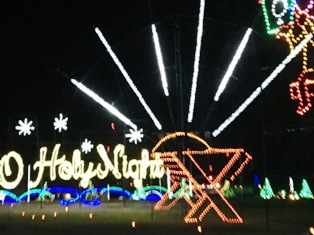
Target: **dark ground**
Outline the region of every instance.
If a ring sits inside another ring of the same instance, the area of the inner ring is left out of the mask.
[[[199,225],[202,227],[202,234],[233,234],[237,235],[260,234],[294,234],[298,235],[309,234],[309,227],[314,225],[314,200],[308,200],[292,201],[276,200],[264,201],[259,198],[244,198],[239,197],[231,199],[231,203],[236,209],[244,220],[244,224],[227,224],[221,221],[221,220],[214,211],[210,211],[203,221],[199,224],[185,224],[183,220],[185,213],[189,208],[184,201],[178,203],[176,207],[168,211],[157,211],[153,210],[154,203],[146,202],[124,201],[112,201],[103,203],[98,207],[89,207],[84,205],[76,204],[69,207],[69,211],[65,213],[65,208],[60,206],[57,202],[41,204],[37,202],[18,204],[11,207],[7,205],[0,206],[0,234],[30,234],[35,235],[64,234],[68,235],[75,234],[148,234],[152,235],[157,234],[199,234],[197,227]],[[132,221],[135,221],[136,227],[131,226]],[[58,214],[56,218],[52,215],[56,211]],[[93,213],[93,219],[89,218],[90,213]],[[45,220],[42,220],[42,215],[45,215]],[[22,211],[26,213],[22,217]],[[33,221],[32,215],[36,215]]]

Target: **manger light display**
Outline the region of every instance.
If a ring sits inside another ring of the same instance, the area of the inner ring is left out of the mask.
[[[235,149],[229,148],[223,149],[210,147],[203,139],[191,133],[181,132],[175,132],[177,133],[170,134],[161,139],[155,146],[152,151],[152,157],[154,158],[163,160],[165,169],[169,169],[170,179],[172,184],[169,191],[166,192],[163,197],[155,206],[155,210],[169,210],[177,203],[180,197],[176,195],[172,201],[170,201],[170,195],[175,195],[177,191],[182,192],[182,183],[187,181],[191,182],[193,192],[197,199],[196,203],[190,197],[188,193],[180,193],[180,195],[191,207],[184,219],[186,223],[196,223],[202,221],[206,214],[213,209],[224,222],[231,223],[242,223],[243,220],[235,209],[223,195],[220,189],[215,185],[227,177],[232,181],[238,176],[240,175],[244,168],[252,159],[250,155],[242,149]],[[180,153],[176,151],[171,151],[161,152],[160,150],[166,145],[169,140],[179,138],[181,137],[188,138],[195,141],[202,146],[202,150],[187,150]],[[215,178],[208,174],[197,161],[197,155],[202,158],[209,157],[211,161],[216,155],[218,159],[223,158],[226,164],[221,168]],[[190,161],[194,168],[212,188],[217,196],[215,199],[211,196],[200,186],[201,184],[183,162],[179,155],[183,155],[186,161]],[[227,216],[220,207],[222,203],[229,211],[229,215],[232,214],[232,217]],[[219,200],[219,204],[214,201]]]
[[[290,51],[293,51],[302,40],[308,35],[314,33],[314,22],[313,9],[314,1],[310,0],[307,6],[302,10],[295,0],[277,0],[269,1],[263,0],[262,5],[266,28],[269,34],[275,34],[277,39],[284,39],[288,43]],[[314,42],[312,38],[308,43],[303,46],[301,55],[302,59],[302,71],[296,81],[289,83],[290,99],[298,101],[298,105],[296,111],[296,113],[302,116],[308,112],[312,107],[311,99],[314,95],[310,88],[313,87],[314,81],[314,65],[308,57],[309,49],[313,50]]]

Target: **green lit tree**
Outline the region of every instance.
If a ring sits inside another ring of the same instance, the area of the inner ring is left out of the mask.
[[[260,196],[265,199],[269,199],[275,196],[273,192],[272,188],[269,181],[267,177],[266,176],[264,183],[264,184],[260,191]]]
[[[308,199],[313,199],[313,195],[307,181],[304,178],[302,181],[302,188],[299,194],[300,196],[300,197]]]
[[[89,188],[88,186],[89,191],[86,193],[85,198],[87,200],[93,201],[94,200],[97,198],[99,198],[99,195],[96,188],[94,186],[92,182],[93,181],[89,181]]]
[[[235,194],[233,190],[230,186],[230,182],[229,180],[225,180],[224,183],[223,187],[222,187],[221,191],[224,197],[228,198],[230,197],[234,197],[235,195]]]

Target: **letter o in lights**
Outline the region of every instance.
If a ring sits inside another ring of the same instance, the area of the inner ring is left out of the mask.
[[[0,184],[3,188],[8,189],[12,189],[16,188],[19,184],[23,176],[24,170],[23,160],[19,154],[13,151],[12,151],[5,155],[3,156],[0,162]],[[12,158],[16,161],[18,169],[18,172],[14,181],[8,182],[10,181],[7,181],[6,177],[12,175],[12,172],[10,164],[10,159]]]

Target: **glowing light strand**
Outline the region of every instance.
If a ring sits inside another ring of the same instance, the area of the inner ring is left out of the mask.
[[[232,113],[230,117],[225,120],[217,129],[212,132],[213,137],[217,137],[224,129],[238,117],[247,107],[249,105],[260,95],[261,91],[267,88],[267,87],[277,76],[285,67],[302,49],[313,37],[313,36],[314,35],[310,34],[305,37],[305,39],[300,42],[295,48],[295,49],[291,51],[289,55],[283,60],[281,64],[277,66],[273,72],[267,77],[261,85],[261,86],[256,89],[239,107],[236,111]]]
[[[161,79],[162,84],[164,92],[166,96],[169,96],[167,79],[166,75],[165,68],[162,55],[160,46],[159,39],[155,25],[153,23],[152,27],[152,31],[155,48],[156,55],[158,63]]]
[[[188,121],[189,122],[191,123],[193,119],[194,107],[195,103],[195,99],[197,86],[197,82],[199,70],[199,64],[201,47],[201,43],[203,32],[204,8],[205,10],[205,0],[201,0],[200,3],[199,20],[197,36],[197,42],[196,46],[194,64],[194,68],[192,82],[191,93],[189,106]]]
[[[170,152],[156,152],[157,149],[166,141],[177,137],[188,136],[201,142],[207,147],[208,145],[204,140],[190,133],[180,132],[175,132],[177,133],[170,134],[161,139],[152,150],[152,156],[160,158],[164,161],[164,167],[167,168],[170,173],[170,179],[173,184],[170,189],[167,190],[163,197],[155,206],[155,210],[170,210],[178,201],[179,197],[183,197],[191,207],[184,219],[186,223],[195,223],[203,220],[206,214],[213,208],[219,216],[224,222],[231,223],[243,223],[242,219],[237,212],[219,190],[215,184],[231,170],[231,168],[240,157],[241,153],[244,153],[243,149],[217,149],[209,147],[202,151],[199,150],[195,151],[182,151],[182,154],[187,156],[205,177],[205,178],[232,212],[235,217],[233,218],[228,218],[220,209],[206,192],[201,188],[196,185],[200,185],[178,157],[178,153],[174,151]],[[234,154],[225,166],[224,166],[219,175],[215,180],[211,180],[202,169],[193,156],[194,155],[217,154],[221,153],[228,158],[230,153],[234,153]],[[184,193],[184,184],[186,177],[194,186],[192,190],[196,196],[197,195],[198,200],[195,202],[191,200],[188,194]],[[231,180],[234,180],[234,177],[239,175],[245,166],[252,158],[249,154],[245,153],[246,158],[231,177]],[[166,204],[173,194],[175,197],[170,203]],[[202,208],[202,212],[195,218],[196,212]],[[201,206],[207,201],[208,206]]]
[[[162,127],[160,123],[157,119],[154,114],[146,103],[144,99],[139,91],[128,74],[119,60],[115,54],[112,50],[109,44],[105,38],[100,30],[99,30],[96,26],[95,31],[102,42],[106,48],[108,52],[118,67],[128,83],[131,88],[138,98],[140,102],[153,121],[156,127],[160,130],[162,129]]]
[[[246,32],[235,54],[229,66],[227,71],[224,76],[219,86],[214,98],[215,101],[218,101],[220,96],[223,92],[234,70],[238,62],[239,61],[246,46],[250,36],[252,32],[252,30],[250,27]]]
[[[128,118],[121,113],[115,108],[104,100],[91,90],[81,83],[75,80],[76,79],[71,79],[71,82],[76,86],[83,92],[87,95],[91,97],[92,99],[98,103],[103,107],[122,121],[127,125],[133,128],[133,129],[137,129],[137,126]]]

